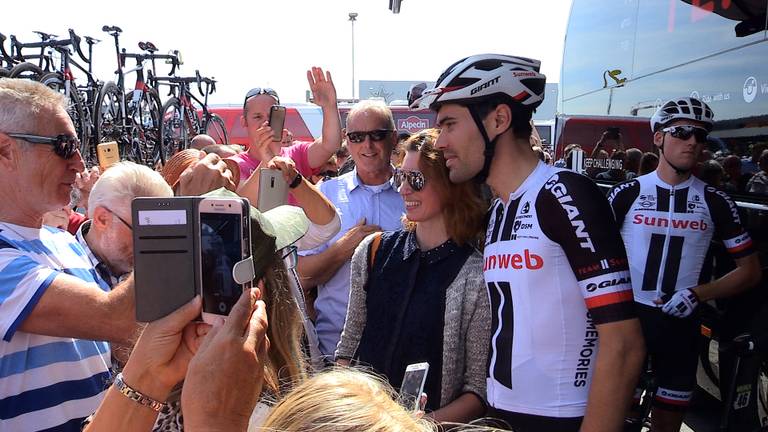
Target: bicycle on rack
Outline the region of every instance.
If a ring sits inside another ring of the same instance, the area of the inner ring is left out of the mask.
[[[69,28],[69,39],[57,39],[55,35],[39,32],[43,41],[29,44],[21,44],[12,36],[15,58],[20,61],[29,59],[22,54],[23,48],[40,48],[39,60],[41,65],[45,64],[45,69],[28,62],[21,63],[11,69],[10,77],[15,78],[21,77],[20,69],[31,74],[30,78],[34,77],[43,84],[63,94],[67,100],[69,113],[81,144],[80,150],[82,155],[87,162],[92,162],[95,155],[89,144],[91,135],[92,126],[90,105],[94,100],[99,84],[92,74],[91,59],[93,45],[99,41],[88,36],[89,56],[84,55],[80,45],[81,39],[73,30]],[[78,87],[75,82],[75,78],[72,72],[72,65],[82,71],[88,77],[88,85]],[[53,51],[58,52],[61,62],[58,70],[51,70],[52,56]],[[74,49],[82,60],[88,64],[87,68],[76,62],[72,57],[70,47]]]
[[[162,162],[166,160],[174,153],[188,147],[191,139],[196,135],[202,133],[209,134],[217,143],[228,144],[228,138],[225,124],[222,118],[208,110],[208,96],[216,91],[216,79],[202,77],[197,69],[194,77],[154,77],[158,83],[168,83],[171,87],[170,98],[166,101],[162,108],[161,150],[160,154]],[[199,94],[204,97],[202,101],[192,94],[190,87],[191,83],[196,83]],[[205,82],[205,89],[201,86]]]
[[[23,78],[27,79],[38,80],[45,74],[52,71],[53,60],[50,42],[59,37],[56,35],[39,31],[32,31],[40,36],[41,42],[25,43],[21,43],[14,34],[10,36],[11,51],[8,60],[13,65],[10,70],[9,77],[14,78]],[[34,48],[40,48],[39,54],[25,55],[21,52],[25,49],[31,49]],[[37,60],[36,64],[30,60]]]
[[[169,59],[174,61],[171,73],[172,75],[177,65],[172,55],[165,55],[148,52],[141,54],[127,53],[125,49],[121,49],[119,43],[120,28],[115,26],[103,26],[102,30],[112,36],[114,40],[118,66],[116,71],[117,83],[110,81],[103,85],[96,103],[94,120],[95,126],[95,143],[116,141],[120,149],[121,158],[152,166],[158,158],[160,146],[160,110],[161,104],[158,94],[144,78],[145,63],[150,60],[159,59]],[[136,72],[136,82],[133,90],[127,91],[125,87],[125,75]],[[130,58],[136,60],[136,67],[124,71],[126,60]]]

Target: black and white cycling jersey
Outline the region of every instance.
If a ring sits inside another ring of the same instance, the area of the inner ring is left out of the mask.
[[[673,186],[666,183],[654,172],[614,186],[609,193],[608,197],[621,230],[629,260],[635,301],[650,306],[658,306],[652,301],[658,297],[666,301],[676,291],[697,286],[701,270],[710,242],[714,238],[721,240],[734,258],[740,258],[752,254],[754,250],[750,237],[741,224],[737,207],[726,193],[708,185],[693,175],[683,183]]]
[[[625,251],[618,230],[605,197],[591,180],[579,174],[545,165],[540,162],[533,172],[505,203],[498,199],[492,205],[484,252],[484,271],[492,309],[492,334],[488,384],[488,401],[495,409],[551,417],[583,417],[598,347],[597,325],[635,317]]]

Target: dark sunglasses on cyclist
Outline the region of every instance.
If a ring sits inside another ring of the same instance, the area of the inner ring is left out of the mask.
[[[275,99],[277,104],[280,103],[278,95],[276,91],[270,88],[265,88],[257,87],[248,91],[245,97],[244,102],[243,108],[245,109],[248,100],[253,97],[264,94],[265,95],[269,95]]]
[[[425,178],[422,172],[418,171],[405,171],[399,168],[395,170],[394,177],[394,185],[398,191],[406,181],[407,181],[412,190],[416,191],[420,191],[424,188],[425,184]]]
[[[32,134],[14,133],[7,133],[8,136],[14,138],[23,140],[33,144],[43,144],[53,146],[55,154],[65,159],[69,159],[75,155],[79,148],[80,144],[79,139],[76,137],[62,134],[54,137],[41,136]]]
[[[677,138],[683,140],[688,140],[691,136],[695,136],[695,141],[701,143],[706,142],[706,139],[709,133],[706,129],[696,126],[688,125],[683,126],[677,126],[669,127],[662,129],[662,132],[669,133],[672,137]]]
[[[381,141],[387,138],[394,131],[387,129],[379,129],[377,130],[367,131],[347,132],[347,137],[350,143],[361,143],[365,140],[366,136],[370,137],[372,141]]]

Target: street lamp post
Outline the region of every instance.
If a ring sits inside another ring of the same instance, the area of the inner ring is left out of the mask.
[[[354,26],[358,13],[354,12],[349,12],[349,20],[351,23],[351,49],[352,71],[352,99],[355,100],[355,54],[354,31]]]

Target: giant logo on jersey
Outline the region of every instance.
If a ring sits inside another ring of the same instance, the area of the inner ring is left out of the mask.
[[[607,288],[622,284],[627,284],[631,281],[629,277],[624,278],[610,279],[601,281],[597,283],[591,283],[587,284],[585,289],[589,292],[593,292],[599,289],[603,288]]]
[[[740,219],[737,207],[728,194],[722,191],[710,186],[705,189],[709,192],[711,192],[721,197],[728,203],[734,222],[741,224]]]
[[[537,270],[542,268],[544,264],[543,258],[539,255],[533,253],[529,250],[525,249],[522,254],[495,254],[485,257],[484,271],[487,271],[501,269],[510,269],[520,270],[522,269]]]
[[[566,212],[571,223],[575,231],[575,235],[580,241],[579,245],[583,248],[595,253],[595,248],[589,234],[586,230],[584,221],[580,220],[580,213],[578,208],[572,204],[573,200],[564,184],[559,181],[559,176],[556,174],[544,184],[544,188],[550,191],[560,203],[563,208]]]
[[[703,220],[698,221],[694,221],[682,219],[670,219],[662,217],[645,216],[637,214],[633,216],[633,224],[651,226],[665,228],[671,226],[676,229],[707,231],[708,227],[707,223]]]

